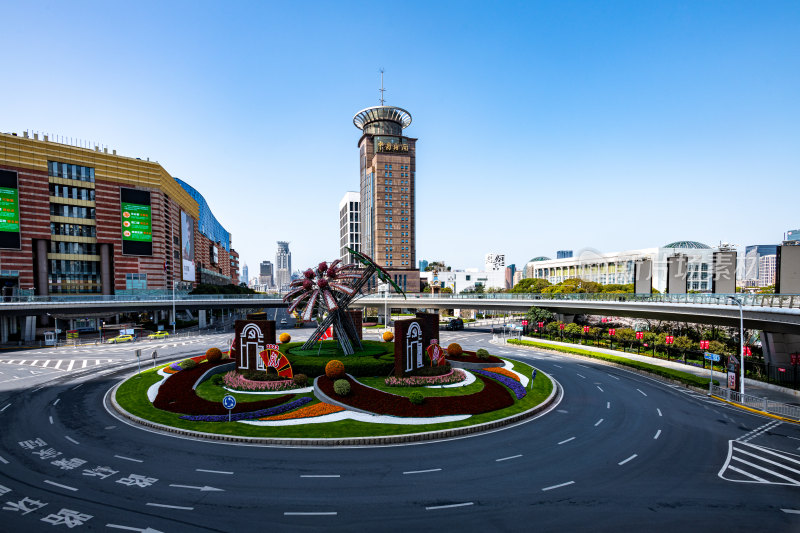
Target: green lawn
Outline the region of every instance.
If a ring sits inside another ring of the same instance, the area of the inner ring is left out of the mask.
[[[151,369],[128,379],[119,388],[116,397],[119,404],[133,415],[161,424],[201,432],[230,435],[270,438],[335,438],[406,434],[449,429],[474,425],[499,419],[514,415],[536,406],[549,396],[554,385],[543,373],[538,373],[527,396],[510,407],[495,412],[475,415],[463,421],[439,424],[426,424],[413,426],[389,424],[375,424],[348,420],[330,423],[275,427],[262,427],[239,423],[216,422],[195,422],[179,419],[180,415],[154,408],[145,395],[149,387],[161,378]],[[197,388],[204,398],[216,400],[229,393],[220,387],[212,385],[208,381]],[[514,370],[531,377],[532,367],[513,360]],[[263,399],[262,395],[246,395],[236,394],[237,401],[255,401],[251,396]],[[418,388],[391,388],[393,393],[409,394]],[[459,389],[425,389],[426,393],[436,391],[447,391]]]

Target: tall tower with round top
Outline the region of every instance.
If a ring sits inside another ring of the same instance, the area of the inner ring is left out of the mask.
[[[407,292],[419,292],[419,272],[416,266],[415,235],[416,228],[415,217],[415,152],[417,139],[405,136],[404,131],[412,122],[411,113],[399,107],[381,105],[364,109],[355,114],[353,124],[363,132],[358,143],[360,157],[361,235],[362,251],[371,256],[388,270],[396,283]]]

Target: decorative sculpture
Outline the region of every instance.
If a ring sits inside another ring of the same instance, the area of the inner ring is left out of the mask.
[[[389,273],[366,255],[346,248],[359,262],[361,267],[356,263],[340,265],[341,261],[337,260],[331,263],[321,262],[316,269],[309,269],[304,272],[304,277],[292,282],[290,291],[284,298],[284,302],[291,302],[288,309],[289,313],[295,312],[301,305],[306,303],[300,317],[304,322],[316,318],[318,326],[301,349],[311,349],[329,327],[333,326],[338,343],[347,356],[355,353],[354,346],[360,350],[362,345],[352,320],[347,312],[347,308],[355,296],[361,293],[364,286],[374,274],[382,281],[388,283],[399,293],[405,295],[398,285],[392,281]]]

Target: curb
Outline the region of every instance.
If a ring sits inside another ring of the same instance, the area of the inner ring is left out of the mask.
[[[450,364],[452,368],[457,368],[469,370],[470,369],[480,369],[501,367],[503,365],[502,361],[499,363],[490,363],[492,362],[485,363],[463,362],[446,359]]]
[[[511,425],[529,418],[545,410],[563,396],[563,390],[559,383],[548,374],[536,368],[538,373],[545,375],[553,384],[553,389],[548,397],[541,403],[526,411],[502,419],[466,427],[420,433],[401,435],[331,438],[267,438],[227,435],[192,431],[156,423],[133,415],[120,406],[116,400],[116,394],[119,388],[127,379],[123,380],[107,391],[104,402],[109,404],[118,414],[134,423],[163,433],[203,440],[260,445],[268,445],[318,447],[384,445],[425,442],[478,433]]]

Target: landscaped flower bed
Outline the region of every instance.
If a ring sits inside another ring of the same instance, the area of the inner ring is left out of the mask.
[[[222,379],[225,386],[231,389],[243,391],[274,391],[289,390],[298,388],[297,384],[292,380],[288,379],[275,381],[259,381],[249,380],[236,371],[230,371],[223,376]]]
[[[219,365],[228,363],[230,361],[223,360],[210,363],[203,363],[194,368],[183,370],[172,375],[165,380],[160,387],[153,406],[160,409],[176,413],[195,415],[204,415],[227,414],[227,411],[220,402],[212,402],[199,397],[192,388],[196,381],[209,369]],[[254,402],[242,402],[233,409],[233,413],[246,412],[273,407],[281,404],[293,398],[293,393],[275,398]]]
[[[172,363],[168,366],[164,368],[164,372],[170,374],[174,374],[183,370],[180,364],[187,359],[182,359],[184,360],[179,360]],[[205,355],[204,355],[188,358],[199,364],[207,359]]]
[[[484,383],[484,387],[480,392],[469,395],[453,397],[427,397],[421,405],[412,404],[407,397],[390,394],[361,384],[348,376],[344,378],[350,382],[352,392],[344,398],[334,392],[333,381],[325,376],[320,376],[317,381],[317,386],[328,396],[336,399],[343,404],[372,413],[405,417],[431,417],[464,414],[479,414],[506,408],[514,404],[514,400],[509,391],[495,381],[478,376]]]
[[[241,412],[229,415],[184,415],[179,418],[192,421],[213,422],[221,422],[245,420],[284,413],[302,406],[313,400],[308,397],[301,397],[291,402],[273,407],[255,411]]]
[[[453,361],[471,363],[496,363],[501,364],[503,361],[499,358],[491,354],[488,358],[484,359],[479,358],[474,351],[468,351],[464,350],[462,354],[458,356],[454,356],[447,354],[445,359]]]
[[[473,372],[490,377],[502,383],[512,390],[519,401],[527,395],[526,389],[516,380],[494,372],[490,372],[486,370],[473,370]]]
[[[413,376],[397,378],[393,376],[385,379],[385,384],[389,386],[404,387],[412,387],[438,385],[444,385],[458,383],[466,379],[466,375],[462,370],[452,369],[449,373],[438,376]]]
[[[485,371],[504,375],[514,380],[519,382],[520,380],[519,376],[513,372],[502,367],[490,367],[482,370],[486,370]]]
[[[291,412],[280,415],[261,418],[258,420],[270,421],[296,419],[317,417],[346,410],[342,407],[322,402],[305,406]]]

